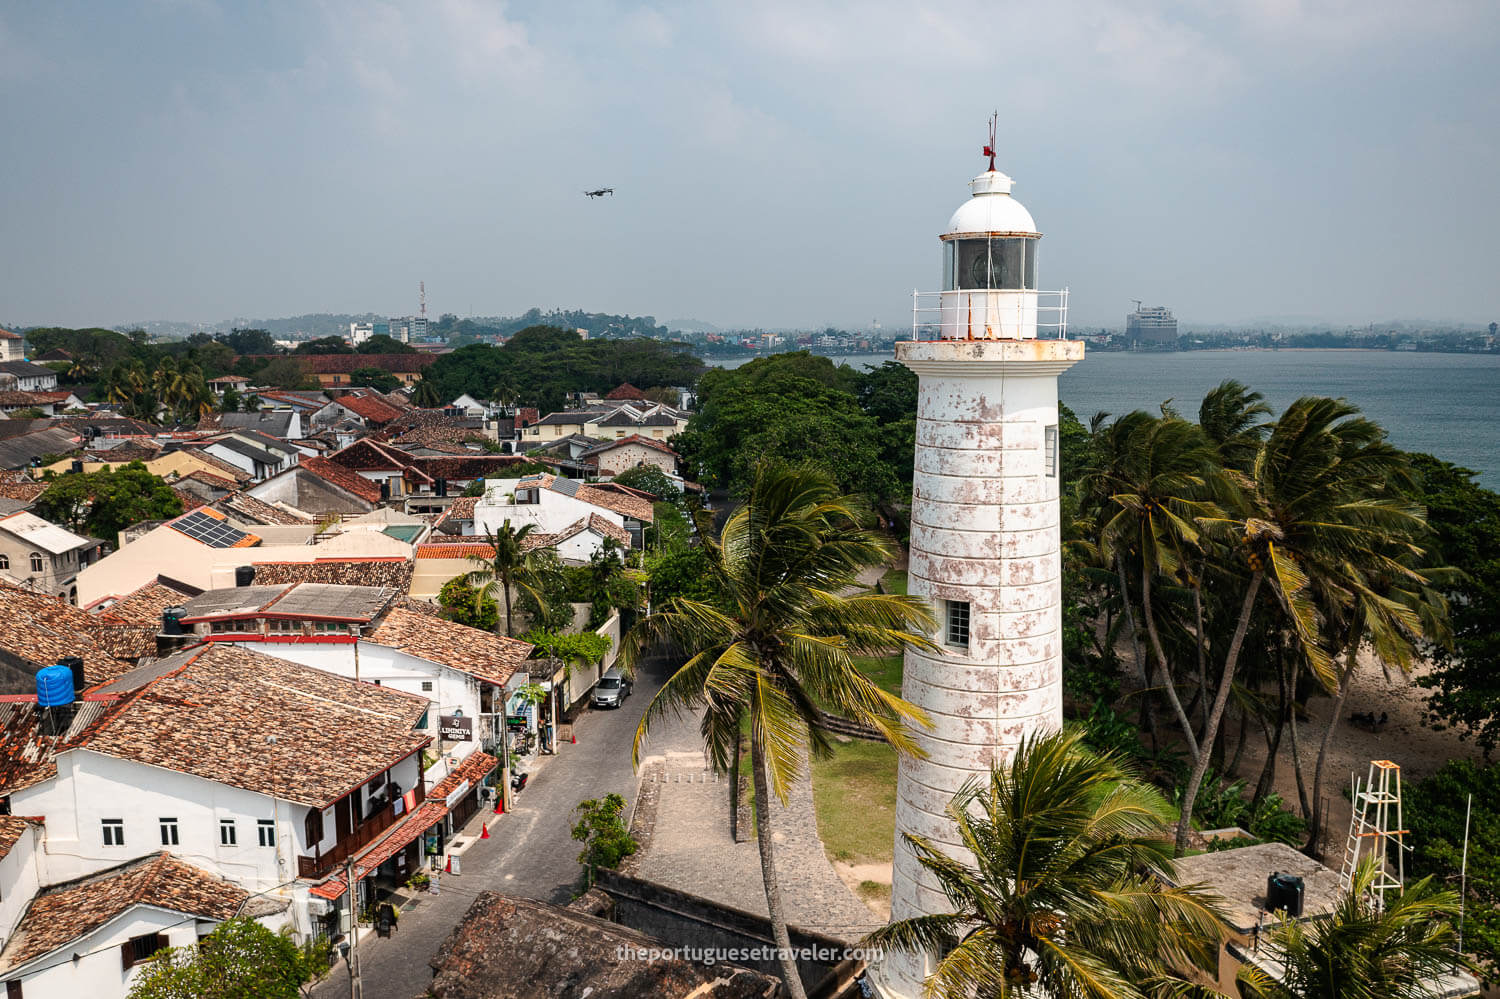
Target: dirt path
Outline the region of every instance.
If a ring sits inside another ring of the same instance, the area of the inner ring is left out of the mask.
[[[1337,865],[1347,835],[1352,808],[1343,791],[1349,787],[1351,772],[1365,779],[1371,760],[1389,760],[1400,765],[1403,781],[1407,784],[1429,776],[1451,759],[1481,757],[1480,751],[1470,742],[1461,741],[1454,731],[1435,731],[1420,722],[1426,691],[1415,683],[1417,674],[1405,676],[1394,670],[1389,678],[1373,655],[1363,655],[1330,748],[1323,792],[1328,813],[1323,844],[1331,865]],[[1310,795],[1316,755],[1334,701],[1327,696],[1314,698],[1308,706],[1308,716],[1299,722],[1298,732],[1303,758],[1304,779]],[[1295,811],[1299,802],[1289,736],[1283,736],[1273,788]],[[1258,731],[1252,728],[1238,774],[1254,784],[1265,762],[1265,741]],[[1387,724],[1377,733],[1350,724],[1349,716],[1356,713],[1388,714]]]

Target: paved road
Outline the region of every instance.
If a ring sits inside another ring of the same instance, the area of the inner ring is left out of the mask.
[[[615,791],[633,802],[637,785],[629,754],[637,723],[665,675],[665,665],[638,669],[634,692],[621,710],[586,712],[575,727],[578,744],[561,746],[559,754],[546,760],[516,800],[514,810],[502,817],[484,813],[492,822],[490,839],[474,842],[462,855],[460,877],[443,876],[440,896],[424,896],[402,914],[397,932],[383,940],[361,931],[359,944],[364,999],[412,999],[423,994],[433,978],[428,963],[480,891],[491,889],[565,905],[572,897],[581,871],[576,861],[579,845],[569,836],[578,801]],[[315,999],[337,999],[348,995],[348,976],[341,961],[314,993]]]

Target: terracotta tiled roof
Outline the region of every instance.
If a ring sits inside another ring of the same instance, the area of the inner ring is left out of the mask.
[[[329,460],[345,468],[360,471],[401,471],[408,467],[413,458],[398,449],[390,448],[368,438],[358,441],[329,456]]]
[[[18,340],[23,338],[20,335],[8,330],[0,329],[0,339]]]
[[[325,807],[427,744],[429,739],[413,729],[430,704],[426,699],[372,684],[360,683],[235,646],[211,643],[161,661],[166,672],[129,695],[125,704],[78,742],[91,751],[175,771],[312,807]]]
[[[650,500],[614,489],[597,486],[580,486],[576,495],[581,500],[637,520],[645,524],[650,524],[653,520],[653,509]]]
[[[307,562],[254,562],[256,585],[275,585],[304,582],[390,587],[405,592],[409,587],[413,566],[410,560],[398,556],[363,558],[324,558]]]
[[[449,521],[456,522],[466,520],[473,521],[475,512],[475,506],[479,497],[458,497],[439,518],[434,524],[435,528]]]
[[[643,392],[634,386],[627,382],[616,387],[603,397],[607,400],[642,400],[646,398]]]
[[[238,483],[244,483],[249,481],[254,477],[242,469],[199,448],[193,448],[192,453],[195,459],[226,477]]]
[[[510,455],[469,454],[457,456],[409,456],[412,467],[432,479],[442,479],[464,481],[503,474],[506,470],[525,461],[524,456]]]
[[[223,510],[234,515],[242,522],[267,525],[304,526],[316,520],[311,515],[294,513],[242,493],[220,499],[216,505]]]
[[[482,891],[431,960],[434,973],[426,994],[437,999],[496,999],[519,996],[591,996],[601,997],[649,996],[658,999],[758,999],[783,993],[780,982],[770,974],[723,963],[707,966],[679,957],[647,957],[671,945],[639,932],[573,909],[491,891]]]
[[[55,598],[34,593],[7,583],[0,583],[0,653],[11,659],[26,662],[38,668],[56,663],[64,657],[76,656],[84,660],[86,683],[93,685],[111,680],[131,666],[110,652],[101,633],[104,628],[121,625],[122,621],[98,617]]]
[[[47,488],[47,484],[26,481],[6,481],[0,482],[0,497],[6,498],[26,503],[34,502]]]
[[[503,685],[534,649],[531,644],[448,621],[416,614],[403,608],[391,610],[369,637],[373,641],[455,669],[491,683]]]
[[[434,786],[423,803],[355,859],[352,866],[356,883],[388,860],[444,817],[450,810],[445,802],[446,797],[466,780],[476,787],[498,766],[498,758],[482,752],[474,752],[464,759],[453,771]],[[311,888],[311,895],[330,900],[343,896],[348,884],[346,874],[340,873]]]
[[[381,425],[389,422],[400,415],[401,411],[372,396],[350,393],[341,396],[335,401],[370,423]]]
[[[596,514],[590,514],[588,521],[588,528],[603,536],[613,539],[626,548],[630,548],[631,540],[629,533],[622,527]]]
[[[466,541],[461,543],[424,543],[417,546],[415,554],[416,559],[455,559],[476,557],[491,560],[494,556],[494,548],[492,544],[480,541]]]
[[[181,477],[176,481],[192,480],[214,488],[233,492],[239,488],[239,483],[234,480],[202,470],[196,470]]]
[[[309,456],[303,458],[300,464],[301,468],[323,480],[341,488],[352,494],[373,504],[378,504],[382,500],[380,486],[376,483],[327,458]]]
[[[42,889],[32,901],[0,956],[0,968],[11,969],[73,943],[139,904],[216,922],[233,918],[249,896],[245,889],[162,851],[120,866]]]
[[[623,438],[606,442],[583,453],[580,457],[587,457],[610,451],[631,444],[638,444],[678,458],[678,452],[663,442],[636,434],[632,434]]]
[[[393,373],[417,373],[437,359],[434,355],[418,353],[406,354],[385,354],[319,355],[303,356],[296,358],[313,374],[348,374],[364,368],[374,368]]]
[[[170,488],[179,499],[182,504],[184,514],[188,513],[206,505],[210,500],[186,487],[173,484]]]
[[[23,836],[31,829],[43,827],[43,819],[6,815],[0,817],[0,859],[6,857]]]
[[[73,717],[67,728],[55,733],[43,720],[34,696],[29,699],[14,697],[0,699],[0,795],[7,795],[50,779],[56,775],[55,753],[71,745],[119,709],[123,702],[117,699],[85,700],[76,704]]]
[[[157,629],[161,626],[162,614],[167,608],[180,605],[198,593],[177,588],[158,579],[150,582],[116,601],[107,608],[107,615],[130,624]]]

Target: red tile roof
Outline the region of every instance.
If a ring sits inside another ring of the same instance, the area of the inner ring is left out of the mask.
[[[130,668],[131,663],[124,661],[109,650],[104,631],[125,624],[121,619],[97,616],[53,597],[41,595],[8,583],[0,582],[0,655],[40,667],[55,664],[65,657],[76,656],[84,660],[86,683],[93,685],[111,680]]]
[[[431,742],[414,728],[429,707],[428,699],[371,684],[356,682],[236,646],[214,644],[199,646],[159,662],[161,672],[125,696],[124,704],[76,742],[89,750],[314,807],[326,807]]]
[[[417,614],[399,607],[390,611],[368,638],[375,643],[398,649],[412,655],[453,668],[487,682],[503,685],[530,655],[534,647],[529,643],[473,628],[443,619]]]
[[[26,833],[34,828],[39,830],[44,827],[43,819],[6,815],[0,817],[0,859],[5,858]]]
[[[180,605],[198,594],[180,589],[157,579],[120,598],[108,607],[105,613],[124,622],[158,630],[162,622],[162,614],[167,608]]]
[[[296,358],[313,374],[349,374],[359,369],[374,368],[393,373],[418,373],[437,359],[434,355],[419,353],[406,354],[385,354],[319,355],[303,356]]]
[[[309,582],[390,587],[402,592],[408,590],[413,568],[412,561],[400,556],[339,558],[326,557],[306,562],[255,562],[256,585],[274,585],[290,583]]]
[[[351,393],[340,396],[335,402],[353,412],[368,422],[378,425],[385,424],[400,415],[401,411],[374,397]]]
[[[610,400],[642,400],[646,398],[643,392],[627,382],[620,385],[606,394],[603,399]]]
[[[32,901],[0,955],[0,969],[10,970],[79,940],[139,904],[212,921],[225,921],[235,916],[249,896],[246,889],[163,852],[41,890]]]
[[[341,488],[352,494],[373,504],[379,504],[382,499],[380,485],[327,458],[308,456],[302,459],[299,467],[323,480]]]

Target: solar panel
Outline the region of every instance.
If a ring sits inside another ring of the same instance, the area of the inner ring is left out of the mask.
[[[242,542],[248,535],[224,522],[199,511],[195,511],[181,518],[172,525],[178,531],[210,547],[217,548],[230,548]]]

